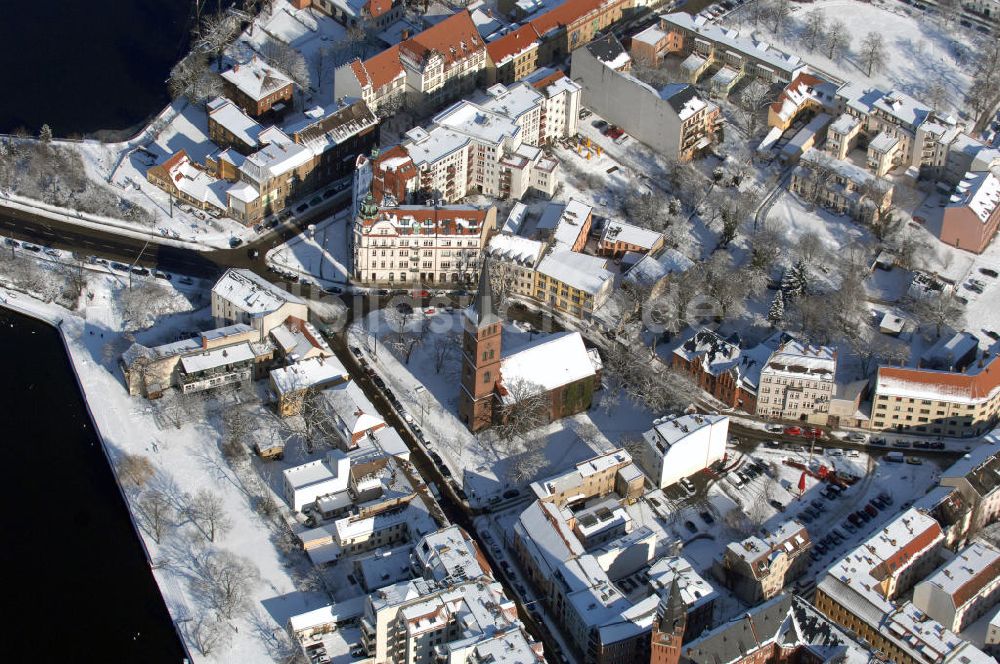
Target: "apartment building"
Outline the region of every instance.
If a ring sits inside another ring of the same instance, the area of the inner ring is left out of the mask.
[[[607,259],[565,250],[553,249],[549,254],[543,257],[536,269],[535,292],[535,299],[561,313],[582,319],[590,319],[593,315],[608,299],[613,291],[614,275],[606,269]]]
[[[872,430],[923,433],[954,437],[971,437],[981,435],[992,429],[997,423],[1000,404],[1000,364],[985,351],[979,359],[960,372],[932,369],[882,366],[877,370],[871,420]]]
[[[331,450],[324,458],[308,462],[282,471],[283,495],[288,505],[293,511],[298,512],[315,503],[319,498],[347,491],[350,471],[350,459],[339,450]]]
[[[411,128],[402,143],[364,165],[366,179],[370,173],[373,194],[378,205],[390,205],[410,202],[423,203],[430,199],[449,203],[473,193],[481,193],[497,198],[518,199],[531,189],[549,197],[554,193],[559,174],[558,162],[543,151],[542,146],[576,132],[581,96],[580,87],[562,74],[538,87],[521,81],[508,87],[499,84],[492,86],[474,101],[466,100],[457,103],[435,116],[430,126]]]
[[[643,434],[644,443],[642,465],[655,486],[662,489],[672,485],[709,467],[725,457],[728,435],[729,417],[719,415],[682,415],[678,416],[658,418],[653,421],[653,428]]]
[[[630,58],[614,34],[609,34],[572,51],[572,74],[583,88],[583,103],[606,120],[619,126],[635,138],[665,156],[685,160],[691,159],[712,145],[723,122],[719,107],[701,97],[693,85],[672,83],[657,91],[622,70]]]
[[[751,606],[774,597],[790,582],[803,573],[810,563],[808,554],[812,544],[808,531],[799,522],[792,520],[784,523],[775,531],[764,537],[751,536],[741,541],[730,543],[716,565],[716,574],[722,583],[733,590],[741,599]]]
[[[512,294],[530,298],[535,296],[535,270],[545,249],[544,243],[519,236],[502,233],[494,235],[490,240],[485,252],[490,257],[490,268],[495,278],[503,282]]]
[[[372,196],[368,196],[355,220],[352,236],[352,273],[355,280],[370,284],[461,284],[471,282],[478,273],[482,251],[496,226],[496,208],[492,206],[486,209],[467,206],[401,206],[378,209]]]
[[[396,21],[402,18],[405,7],[404,3],[397,0],[294,0],[294,4],[311,5],[346,26],[351,27],[356,26],[375,31],[383,30]]]
[[[543,41],[539,51],[539,64],[544,65],[560,61],[578,48],[592,41],[597,35],[605,32],[622,18],[628,10],[635,6],[635,0],[567,0],[533,19],[529,22]],[[574,79],[576,74],[574,66]]]
[[[941,241],[961,249],[977,253],[983,253],[992,241],[1000,224],[1000,179],[995,172],[987,171],[967,172],[963,178],[956,186],[945,207],[940,236]]]
[[[912,604],[953,632],[960,632],[991,610],[1000,598],[1000,551],[987,542],[976,541],[959,551],[954,558],[945,564],[933,574],[915,586]]]
[[[562,250],[574,252],[581,252],[585,247],[593,221],[593,209],[588,205],[577,199],[571,198],[567,203],[551,202],[545,207],[536,225],[535,232],[536,238],[551,243],[554,250]]]
[[[240,268],[230,268],[214,285],[211,295],[211,313],[218,327],[237,324],[249,325],[256,331],[259,341],[264,341],[270,331],[282,324],[289,318],[293,317],[303,321],[308,320],[308,309],[303,299],[268,282],[251,271]]]
[[[229,98],[247,114],[256,118],[271,113],[277,115],[284,113],[290,106],[294,92],[294,84],[288,76],[270,65],[254,54],[247,62],[235,64],[221,74],[224,84],[225,95]]]
[[[896,600],[936,567],[944,538],[939,524],[929,516],[911,507],[876,533],[867,541],[829,568],[818,584],[814,604],[825,616],[853,633],[888,660],[902,664],[922,664],[962,662],[966,664],[990,662],[990,658],[910,602],[897,604]]]
[[[499,83],[510,84],[526,77],[538,68],[538,58],[541,41],[535,27],[528,23],[488,44],[489,66],[487,78],[490,84]]]
[[[437,108],[475,89],[485,74],[488,64],[487,50],[468,10],[463,9],[442,21],[364,61],[356,58],[350,62],[337,68],[334,74],[334,97],[363,99],[376,114],[393,113],[402,99],[419,109],[429,110]]]
[[[960,492],[962,498],[970,507],[972,512],[971,523],[966,532],[973,533],[1000,518],[1000,441],[995,431],[985,436],[982,443],[942,473],[939,483],[942,487],[954,488]]]
[[[789,189],[807,201],[828,209],[838,214],[845,214],[857,220],[866,221],[877,211],[887,210],[891,204],[894,187],[892,183],[851,162],[839,160],[826,153],[816,149],[809,149],[804,152],[792,173]]]
[[[836,350],[828,347],[807,345],[792,338],[781,344],[771,355],[761,370],[757,399],[756,414],[767,418],[825,423],[831,401],[836,393],[835,379],[837,360]]]

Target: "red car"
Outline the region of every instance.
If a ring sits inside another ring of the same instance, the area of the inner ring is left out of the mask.
[[[796,426],[789,426],[784,429],[784,435],[797,436],[802,435],[802,431],[800,427]]]
[[[607,136],[613,139],[617,139],[621,137],[624,133],[623,129],[617,126],[613,125],[607,130]]]
[[[425,290],[414,290],[412,293],[412,297],[417,298],[426,298],[430,297],[429,291]]]
[[[821,438],[824,436],[824,432],[817,428],[812,428],[808,427],[802,430],[801,435],[807,437],[812,437]]]

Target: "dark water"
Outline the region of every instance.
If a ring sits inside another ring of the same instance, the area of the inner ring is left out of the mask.
[[[171,68],[187,48],[190,0],[111,0],[36,2],[0,0],[0,68],[4,82],[0,102],[0,132],[9,132],[22,125],[34,133],[46,122],[58,136],[107,129],[120,130],[135,126],[161,109],[169,100],[165,84]],[[205,7],[210,12],[215,3],[208,2]]]
[[[4,348],[4,366],[0,378],[0,410],[6,454],[0,494],[4,540],[0,550],[0,568],[4,569],[5,625],[1,648],[4,661],[181,662],[183,651],[88,416],[62,344],[54,328],[0,309],[0,348]]]

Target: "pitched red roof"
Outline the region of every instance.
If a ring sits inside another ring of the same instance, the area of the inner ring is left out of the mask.
[[[362,62],[356,60],[351,63],[356,76],[363,88],[367,82],[376,90],[390,83],[403,74],[403,70],[399,58],[399,46],[393,46]]]
[[[564,71],[557,69],[548,75],[531,83],[536,89],[544,91],[551,84],[565,77]]]
[[[385,14],[391,10],[393,6],[392,0],[369,0],[366,6],[367,11],[372,18],[377,18]]]
[[[495,65],[499,65],[503,61],[523,51],[533,44],[537,44],[539,36],[534,27],[529,23],[487,45],[487,49],[490,58]]]
[[[606,0],[567,0],[567,1],[543,14],[530,22],[537,32],[541,36],[556,28],[569,25],[602,6]]]
[[[483,50],[485,46],[468,10],[463,9],[435,25],[410,38],[399,45],[400,52],[404,53],[415,60],[420,61],[432,52],[440,53],[444,57],[446,69],[455,62],[463,60],[474,53]]]
[[[925,386],[929,389],[944,388],[957,398],[965,398],[973,400],[980,400],[990,397],[1000,386],[1000,366],[996,361],[999,356],[993,356],[983,368],[971,373],[957,373],[945,371],[882,366],[878,369],[876,390],[887,380],[911,383],[914,387]]]
[[[894,574],[901,568],[908,564],[914,557],[925,549],[942,534],[940,525],[934,522],[923,531],[917,534],[910,540],[900,547],[889,557],[874,567],[871,573],[872,577],[881,581]]]
[[[796,89],[799,85],[803,85],[815,87],[826,82],[825,80],[811,74],[805,72],[801,72],[782,90],[775,102],[770,105],[773,110],[777,113],[781,111],[783,102],[787,97],[787,91]]]

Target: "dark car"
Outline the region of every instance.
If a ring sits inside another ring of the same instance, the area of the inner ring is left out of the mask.
[[[140,266],[135,266],[131,268],[132,273],[142,276],[147,276],[151,273],[148,269]]]
[[[914,441],[913,448],[918,449],[929,449],[930,445],[927,441]]]
[[[467,501],[468,497],[465,491],[461,487],[455,488],[455,492],[459,499],[463,501]]]
[[[694,533],[698,533],[698,528],[692,521],[688,520],[684,522],[684,525],[690,532]]]
[[[785,510],[785,506],[777,500],[773,499],[769,499],[769,504],[776,509],[783,512]]]
[[[363,357],[361,349],[356,346],[351,345],[353,346],[349,346],[349,348],[352,354],[356,357],[360,359]]]
[[[379,389],[383,389],[387,386],[385,382],[380,376],[372,374],[372,380]]]
[[[714,523],[714,519],[709,512],[703,511],[699,513],[700,518],[707,524],[710,525]]]
[[[864,509],[865,512],[872,517],[875,517],[878,513],[878,509],[869,503]]]
[[[516,498],[520,496],[520,491],[516,489],[509,489],[502,494],[504,499],[512,499]]]
[[[236,248],[243,244],[243,239],[236,237],[230,238],[229,244],[231,248]]]
[[[979,272],[984,275],[993,278],[997,278],[1000,274],[998,271],[990,268],[980,267]]]
[[[429,451],[428,455],[435,464],[439,466],[443,465],[443,460],[438,453],[433,451]]]
[[[440,467],[439,465],[439,470],[444,477],[449,478],[453,475],[452,474],[451,472],[446,466],[442,465]]]
[[[944,450],[946,446],[943,442],[937,441],[928,443],[930,449],[939,450]]]
[[[603,120],[595,120],[590,124],[595,128],[603,132],[606,130],[609,125],[609,123]]]
[[[897,440],[892,443],[892,446],[898,448],[910,448],[912,444],[908,441],[902,440]]]
[[[322,194],[323,199],[327,199],[331,198],[337,194],[337,190],[333,189],[330,189],[323,193],[323,196]]]
[[[304,203],[300,205],[294,210],[298,213],[301,213],[308,209],[309,205],[308,203]]]

